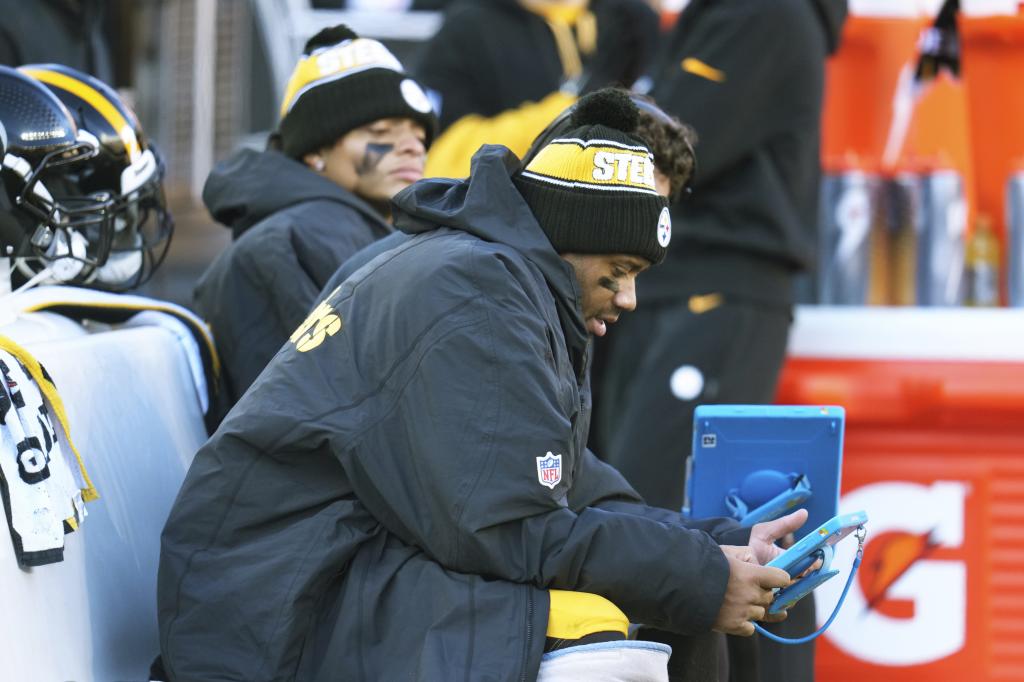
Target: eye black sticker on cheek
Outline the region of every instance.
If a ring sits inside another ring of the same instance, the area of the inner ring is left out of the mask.
[[[365,175],[375,170],[385,155],[394,150],[394,144],[367,143],[363,157],[356,169],[358,175]]]
[[[601,277],[598,281],[598,285],[614,293],[619,293],[620,287],[617,281],[611,278],[607,277]]]

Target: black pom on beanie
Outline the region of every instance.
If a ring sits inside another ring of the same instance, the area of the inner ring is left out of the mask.
[[[599,90],[579,100],[573,109],[571,115],[571,122],[574,128],[600,124],[624,132],[632,132],[638,127],[640,119],[640,111],[628,94],[621,90],[614,88]]]
[[[358,38],[359,36],[347,26],[343,24],[339,24],[334,26],[324,28],[312,37],[306,42],[302,53],[307,56],[311,54],[316,49],[324,47],[329,47],[340,43],[346,40],[353,40]]]

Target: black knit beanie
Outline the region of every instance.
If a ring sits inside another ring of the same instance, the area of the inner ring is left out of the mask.
[[[558,253],[625,254],[640,256],[656,264],[664,260],[671,237],[671,221],[666,198],[658,194],[655,187],[653,155],[641,141],[629,134],[638,126],[639,111],[626,93],[611,89],[597,91],[581,99],[573,112],[569,130],[547,143],[513,180],[555,249]]]
[[[329,146],[349,131],[382,118],[400,117],[413,119],[424,126],[428,147],[436,132],[437,120],[430,102],[420,85],[405,74],[402,65],[384,45],[375,40],[360,38],[345,25],[337,25],[323,30],[307,42],[303,56],[292,73],[281,107],[281,120],[278,130],[282,151],[290,157],[301,160],[304,155]]]

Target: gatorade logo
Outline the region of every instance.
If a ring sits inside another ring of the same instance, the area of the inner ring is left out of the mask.
[[[941,549],[945,556],[963,547],[967,485],[960,481],[939,481],[929,484],[890,481],[866,485],[842,496],[842,510],[865,509],[869,512],[868,537],[861,569],[838,616],[825,636],[846,654],[877,665],[912,666],[940,660],[963,649],[966,642],[967,564],[964,560],[934,557]],[[819,624],[828,618],[841,593],[844,581],[836,579],[821,586],[816,604]],[[834,566],[851,566],[857,543],[849,541],[837,544]]]
[[[839,238],[835,252],[837,262],[844,263],[854,259],[867,242],[871,226],[871,200],[866,184],[858,176],[857,181],[852,181],[851,185],[844,191],[835,208],[834,219],[839,231]]]
[[[294,344],[298,352],[307,352],[320,346],[328,336],[332,336],[341,331],[343,325],[341,317],[325,300],[317,306],[290,337],[290,342]]]

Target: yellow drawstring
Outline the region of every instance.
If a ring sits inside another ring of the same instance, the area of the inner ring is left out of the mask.
[[[565,79],[577,78],[583,71],[581,54],[587,56],[595,52],[597,44],[597,26],[596,17],[588,8],[588,0],[580,0],[564,4],[551,4],[537,0],[523,0],[524,7],[543,18],[551,30],[555,39]]]
[[[554,36],[562,65],[564,77],[571,79],[578,77],[582,72],[582,60],[570,24],[548,20],[548,24]]]

